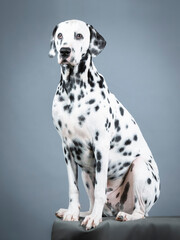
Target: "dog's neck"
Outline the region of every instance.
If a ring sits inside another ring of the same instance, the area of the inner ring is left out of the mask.
[[[64,89],[67,93],[68,94],[70,93],[72,89],[78,87],[78,85],[82,88],[90,87],[93,85],[95,85],[95,83],[92,83],[90,77],[96,75],[96,79],[98,74],[98,73],[92,61],[92,57],[90,53],[87,53],[81,60],[79,64],[76,66],[66,65],[62,65],[61,68],[61,74],[60,85],[62,85]]]
[[[90,92],[94,91],[95,88],[100,90],[104,98],[104,92],[101,90],[105,91],[106,88],[108,92],[109,91],[105,81],[102,75],[99,74],[97,70],[92,61],[92,56],[88,51],[84,57],[83,57],[78,65],[73,67],[74,66],[66,65],[62,65],[61,70],[61,74],[60,85],[63,92],[67,92],[65,93],[70,96],[71,93],[79,88],[79,89],[82,94],[81,90],[85,89],[89,91]]]

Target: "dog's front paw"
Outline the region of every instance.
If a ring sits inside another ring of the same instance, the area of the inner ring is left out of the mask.
[[[79,210],[68,210],[64,213],[63,220],[64,221],[78,221],[79,219],[79,214],[80,214]]]
[[[81,224],[82,225],[86,226],[86,230],[88,230],[92,228],[94,228],[98,226],[101,221],[102,223],[102,217],[98,215],[93,214],[89,214],[91,215],[86,216]]]
[[[57,217],[62,218],[64,216],[65,212],[67,212],[68,209],[66,209],[60,208],[55,214]]]
[[[79,219],[79,215],[80,213],[78,208],[78,210],[72,209],[59,209],[56,213],[55,215],[58,217],[63,218],[63,221],[78,221]]]

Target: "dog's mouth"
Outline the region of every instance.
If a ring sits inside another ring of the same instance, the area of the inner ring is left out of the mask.
[[[65,59],[64,59],[59,63],[62,65],[66,65],[71,63]]]
[[[59,64],[62,65],[71,65],[72,64],[71,61],[71,57],[64,58],[60,56],[59,57]]]
[[[63,66],[63,65],[67,65],[71,66],[75,67],[74,66],[78,65],[78,64],[74,59],[72,56],[71,58],[67,58],[63,59],[60,58],[59,64]]]

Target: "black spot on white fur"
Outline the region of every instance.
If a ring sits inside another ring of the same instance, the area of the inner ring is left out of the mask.
[[[95,111],[98,111],[99,110],[99,106],[98,105],[95,107]]]
[[[81,126],[82,124],[85,120],[85,117],[82,115],[78,117],[79,123]]]
[[[95,138],[97,142],[98,140],[99,134],[98,130],[95,135]]]
[[[102,156],[100,151],[97,151],[97,152],[96,156],[97,160],[101,160]]]
[[[131,144],[131,140],[129,139],[125,141],[125,145],[130,145]]]
[[[121,114],[122,117],[124,114],[124,110],[121,106],[119,109]]]

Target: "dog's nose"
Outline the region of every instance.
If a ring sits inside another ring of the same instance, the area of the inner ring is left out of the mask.
[[[63,58],[65,58],[69,57],[70,53],[71,53],[71,49],[67,47],[63,47],[60,49],[60,53]]]

